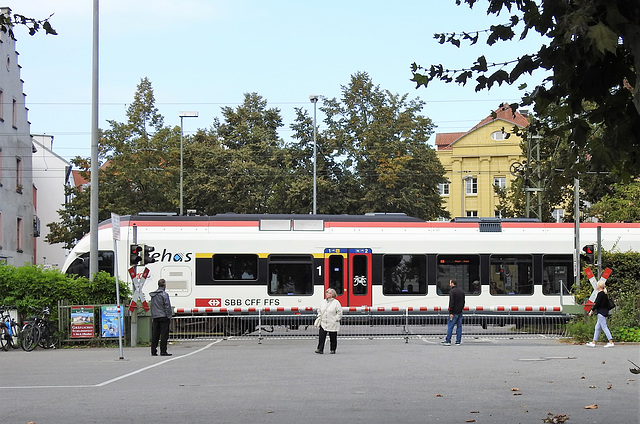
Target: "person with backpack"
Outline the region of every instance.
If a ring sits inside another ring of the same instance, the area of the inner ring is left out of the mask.
[[[614,346],[610,330],[607,325],[607,317],[610,311],[610,300],[608,296],[604,281],[598,281],[596,289],[598,293],[596,299],[589,312],[589,316],[592,316],[594,310],[597,314],[597,321],[593,338],[593,341],[586,344],[589,347],[595,347],[601,331],[603,330],[609,341],[604,347],[609,348]]]

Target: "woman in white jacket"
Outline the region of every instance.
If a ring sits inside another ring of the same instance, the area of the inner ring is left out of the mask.
[[[337,333],[340,327],[340,320],[342,316],[342,307],[340,303],[336,298],[337,294],[335,290],[331,288],[326,290],[326,299],[322,303],[318,310],[318,316],[320,317],[319,338],[318,346],[314,353],[323,354],[327,333],[329,334],[330,342],[330,353],[335,354],[337,346]]]

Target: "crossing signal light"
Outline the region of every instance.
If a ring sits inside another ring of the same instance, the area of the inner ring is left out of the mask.
[[[142,245],[143,255],[141,265],[143,265],[156,262],[155,258],[151,257],[152,252],[156,249],[152,246],[148,245]]]
[[[592,244],[588,244],[583,247],[584,257],[585,262],[589,263],[590,264],[595,264],[595,246]]]
[[[131,246],[130,244],[130,264],[131,266],[135,266],[141,263],[142,259],[143,259],[142,254],[143,251],[142,246],[136,244],[132,244]]]

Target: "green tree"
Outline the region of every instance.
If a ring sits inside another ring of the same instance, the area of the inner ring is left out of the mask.
[[[156,109],[152,85],[147,78],[143,78],[137,87],[133,101],[127,110],[127,122],[122,123],[110,120],[110,129],[101,131],[100,150],[100,158],[103,164],[100,174],[100,208],[106,215],[100,219],[106,219],[111,212],[122,214],[137,213],[141,211],[174,211],[178,208],[179,198],[179,130],[175,128],[171,129],[163,126],[163,118]]]
[[[342,87],[342,97],[340,101],[335,99],[325,100],[323,108],[327,128],[325,136],[340,153],[346,155],[344,166],[350,190],[341,198],[348,206],[353,198],[359,213],[376,211],[381,212],[402,212],[424,219],[434,219],[440,216],[446,216],[438,190],[438,184],[445,182],[443,168],[434,151],[426,142],[433,131],[433,125],[430,119],[419,115],[425,103],[419,100],[408,100],[406,95],[393,94],[373,84],[368,74],[360,72],[353,75],[349,85]]]
[[[618,183],[613,185],[613,193],[605,195],[602,199],[591,207],[590,213],[604,222],[640,222],[640,204],[638,200],[640,197],[640,180],[636,180],[629,184]]]
[[[283,144],[276,131],[282,126],[282,119],[278,108],[267,108],[267,101],[256,93],[246,93],[243,104],[236,108],[222,107],[223,121],[215,120],[211,131],[199,132],[198,136],[187,142],[186,169],[190,170],[185,176],[186,185],[185,194],[189,207],[207,214],[231,212],[238,213],[273,213],[282,211],[282,206],[275,202],[274,194],[282,185],[287,173],[284,166]]]
[[[147,78],[143,78],[137,88],[133,101],[127,110],[127,122],[108,121],[110,129],[100,131],[99,159],[102,164],[99,174],[99,220],[109,219],[112,212],[123,215],[134,214],[143,211],[176,211],[179,203],[179,128],[171,129],[163,126],[163,118],[157,110],[151,84]],[[77,240],[89,231],[90,186],[79,188],[67,188],[67,195],[72,195],[72,200],[58,211],[61,221],[47,224],[51,232],[47,238],[48,243],[64,243],[66,248],[71,248]],[[90,159],[77,157],[71,162],[77,166],[85,179],[90,180]]]
[[[519,29],[521,40],[534,30],[549,40],[537,51],[506,62],[492,63],[482,55],[470,68],[454,69],[441,65],[432,65],[426,68],[414,63],[411,68],[417,87],[427,86],[433,79],[462,84],[475,77],[477,91],[490,88],[497,84],[514,84],[524,75],[539,71],[552,71],[542,83],[524,95],[521,105],[533,105],[537,116],[555,116],[558,125],[548,131],[559,137],[568,137],[574,154],[567,156],[562,168],[571,169],[574,164],[570,161],[572,156],[585,151],[591,155],[591,164],[597,168],[608,168],[624,176],[640,174],[640,140],[637,136],[640,131],[640,3],[626,0],[591,0],[560,2],[553,0],[502,0],[488,2],[487,14],[513,13],[506,24],[494,25],[485,31],[439,34],[434,36],[442,44],[447,42],[459,48],[463,40],[473,45],[484,35],[488,45],[513,39]],[[478,0],[455,0],[458,5],[465,3],[473,8]],[[530,125],[526,131],[536,134],[536,125]],[[592,137],[595,131],[599,132],[601,137]],[[514,110],[520,105],[512,104]]]

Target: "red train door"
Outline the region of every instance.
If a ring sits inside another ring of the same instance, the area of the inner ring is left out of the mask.
[[[367,248],[349,249],[334,248],[330,249],[325,249],[325,288],[334,288],[338,294],[337,298],[344,307],[371,306],[372,293],[371,286],[371,272],[372,268],[371,261],[371,249]]]

